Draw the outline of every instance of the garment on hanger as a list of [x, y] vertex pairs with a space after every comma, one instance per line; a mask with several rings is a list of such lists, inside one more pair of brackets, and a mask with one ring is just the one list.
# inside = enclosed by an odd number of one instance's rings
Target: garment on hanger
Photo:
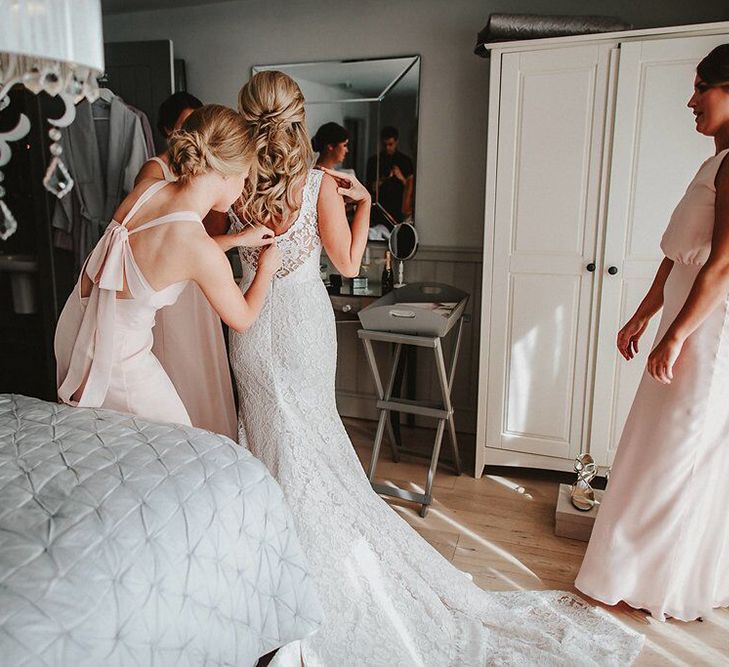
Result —
[[56, 246], [74, 251], [77, 271], [100, 237], [119, 204], [133, 188], [136, 175], [149, 156], [140, 119], [121, 99], [106, 89], [102, 89], [99, 99], [92, 104], [84, 101], [77, 105], [75, 121], [62, 131], [63, 159], [75, 182], [75, 186], [67, 196], [57, 202], [52, 221]]
[[155, 155], [156, 150], [155, 149], [153, 133], [149, 120], [146, 113], [132, 105], [127, 103], [127, 107], [134, 112], [140, 120], [147, 150], [147, 154], [151, 156]]

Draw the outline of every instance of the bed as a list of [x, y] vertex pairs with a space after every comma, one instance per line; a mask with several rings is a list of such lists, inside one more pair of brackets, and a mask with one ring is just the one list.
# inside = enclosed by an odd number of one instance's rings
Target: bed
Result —
[[321, 621], [321, 609], [282, 492], [263, 464], [244, 449], [223, 436], [190, 427], [153, 423], [112, 411], [70, 407], [17, 395], [0, 394], [0, 663], [10, 665], [255, 665], [259, 657], [316, 631]]

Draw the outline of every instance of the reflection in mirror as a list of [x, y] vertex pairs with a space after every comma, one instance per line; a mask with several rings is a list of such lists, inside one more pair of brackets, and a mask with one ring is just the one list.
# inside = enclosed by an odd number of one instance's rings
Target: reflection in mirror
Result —
[[351, 61], [331, 61], [254, 67], [253, 72], [274, 69], [283, 71], [297, 81], [306, 99], [307, 121], [318, 165], [339, 169], [353, 174], [371, 191], [373, 203], [370, 227], [370, 240], [387, 240], [394, 226], [405, 220], [412, 221], [414, 216], [418, 122], [418, 104], [420, 69], [420, 56]]

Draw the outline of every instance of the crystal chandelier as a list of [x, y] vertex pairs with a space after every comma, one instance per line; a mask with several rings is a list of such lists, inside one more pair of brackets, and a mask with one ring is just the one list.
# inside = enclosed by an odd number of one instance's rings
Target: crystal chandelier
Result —
[[[0, 0], [0, 112], [10, 105], [9, 92], [14, 85], [21, 84], [35, 94], [44, 91], [53, 97], [58, 96], [64, 103], [64, 113], [58, 119], [48, 119], [49, 129], [51, 159], [43, 183], [47, 190], [60, 199], [73, 188], [73, 180], [61, 158], [60, 129], [71, 124], [75, 118], [75, 104], [85, 98], [92, 102], [99, 96], [96, 79], [104, 70], [102, 26], [100, 0]], [[30, 129], [29, 119], [22, 113], [15, 127], [0, 134], [0, 239], [5, 240], [17, 230], [17, 222], [3, 199], [4, 195], [2, 168], [11, 161], [11, 149], [9, 143], [23, 138]]]

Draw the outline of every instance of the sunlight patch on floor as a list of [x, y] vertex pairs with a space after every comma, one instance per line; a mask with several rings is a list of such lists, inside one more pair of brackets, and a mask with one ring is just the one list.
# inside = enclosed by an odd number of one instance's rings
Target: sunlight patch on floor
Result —
[[675, 665], [678, 667], [693, 667], [693, 666], [674, 655], [669, 651], [652, 640], [648, 638], [646, 638], [643, 651], [651, 651], [661, 657], [661, 659], [666, 661], [666, 664]]
[[[517, 567], [518, 569], [534, 578], [538, 581], [541, 581], [540, 577], [513, 555], [504, 549], [494, 544], [469, 528], [447, 516], [445, 513], [437, 509], [432, 508], [430, 511], [444, 521], [454, 527], [467, 536], [509, 563]], [[519, 588], [524, 588], [520, 585]]]
[[526, 491], [525, 487], [506, 478], [498, 476], [486, 475], [487, 478], [494, 481], [503, 486], [530, 500], [533, 500], [533, 496]]
[[729, 614], [725, 613], [726, 610], [722, 609], [723, 610], [718, 610], [713, 613], [709, 620], [713, 623], [720, 626], [729, 632]]
[[[676, 621], [663, 623], [649, 617], [649, 622], [654, 633], [662, 635], [665, 638], [678, 644], [683, 651], [689, 652], [695, 655], [698, 662], [693, 664], [729, 665], [729, 659], [726, 654], [716, 650], [698, 639], [682, 627], [684, 623], [680, 621]], [[694, 621], [691, 623], [698, 623], [698, 621]]]

